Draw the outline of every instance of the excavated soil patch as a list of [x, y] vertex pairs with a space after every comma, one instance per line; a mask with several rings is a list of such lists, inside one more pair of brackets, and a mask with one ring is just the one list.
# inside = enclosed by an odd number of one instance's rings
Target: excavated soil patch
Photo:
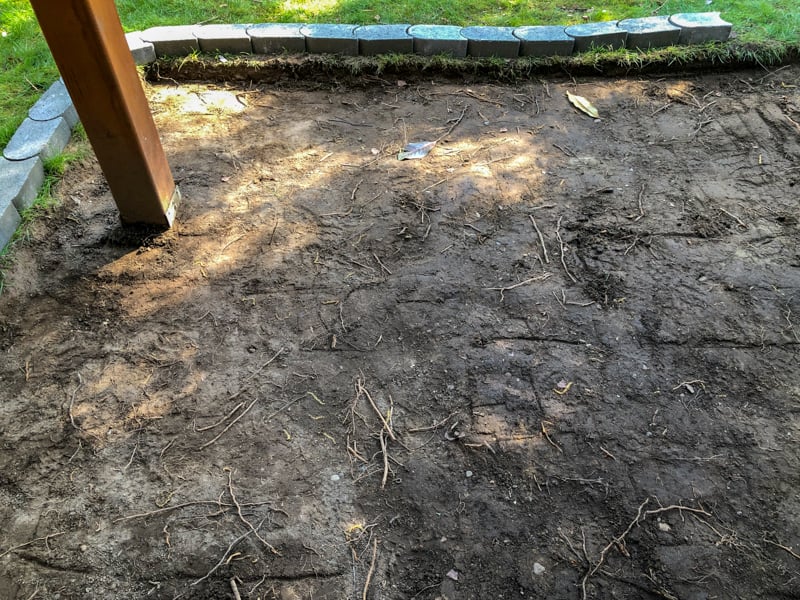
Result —
[[[101, 171], [91, 159], [73, 167], [56, 190], [63, 206], [35, 224], [29, 241], [19, 247], [0, 302], [0, 596], [7, 598], [381, 599], [596, 598], [797, 598], [800, 564], [800, 263], [798, 216], [800, 168], [800, 66], [769, 73], [749, 71], [689, 78], [543, 80], [515, 85], [373, 79], [360, 85], [324, 81], [224, 86], [161, 84], [147, 90], [184, 200], [173, 231], [139, 237], [122, 231]], [[408, 142], [439, 141], [425, 159], [399, 162], [396, 154]], [[603, 120], [589, 119], [567, 103], [566, 90], [593, 101]]]

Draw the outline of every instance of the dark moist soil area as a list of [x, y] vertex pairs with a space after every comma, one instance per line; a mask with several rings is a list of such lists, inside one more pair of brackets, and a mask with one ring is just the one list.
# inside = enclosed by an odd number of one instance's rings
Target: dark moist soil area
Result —
[[[682, 78], [543, 80], [505, 86], [488, 83], [378, 80], [346, 85], [329, 80], [236, 86], [160, 85], [147, 89], [184, 200], [172, 231], [140, 237], [120, 229], [110, 194], [92, 158], [72, 167], [56, 191], [63, 205], [34, 224], [29, 240], [19, 246], [0, 303], [0, 597], [7, 599], [342, 599], [657, 598], [800, 598], [800, 259], [798, 217], [800, 166], [800, 66], [777, 70]], [[423, 160], [398, 161], [403, 144], [441, 139]], [[595, 122], [568, 104], [566, 90], [593, 101], [603, 119]]]

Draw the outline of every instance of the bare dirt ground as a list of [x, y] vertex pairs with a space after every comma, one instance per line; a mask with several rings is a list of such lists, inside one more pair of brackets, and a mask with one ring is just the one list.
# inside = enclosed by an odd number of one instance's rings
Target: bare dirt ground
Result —
[[[800, 169], [800, 67], [685, 78], [538, 80], [515, 85], [369, 78], [360, 84], [327, 80], [242, 86], [156, 85], [148, 91], [184, 200], [174, 230], [142, 239], [122, 232], [101, 172], [91, 159], [72, 168], [57, 191], [64, 205], [38, 224], [18, 254], [0, 302], [0, 598], [388, 599], [611, 598], [799, 598], [800, 582], [800, 258], [798, 216]], [[424, 160], [399, 161], [396, 154], [405, 143], [441, 138]], [[567, 103], [567, 89], [594, 101], [603, 120], [589, 119]]]

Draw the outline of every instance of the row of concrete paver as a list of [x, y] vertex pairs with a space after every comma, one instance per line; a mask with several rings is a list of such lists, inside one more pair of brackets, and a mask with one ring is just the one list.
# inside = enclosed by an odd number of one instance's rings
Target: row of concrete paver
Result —
[[594, 47], [645, 49], [675, 45], [686, 45], [728, 40], [732, 25], [723, 20], [718, 13], [683, 13], [673, 15], [565, 26], [533, 26], [509, 27], [393, 24], [379, 25], [275, 23], [255, 24], [228, 24], [156, 27], [127, 35], [139, 63], [151, 62], [158, 57], [187, 55], [196, 52], [213, 52], [237, 54], [314, 53], [373, 56], [383, 54], [417, 54], [427, 56], [443, 54], [455, 57], [483, 57], [516, 58], [522, 56], [561, 56], [589, 50]]

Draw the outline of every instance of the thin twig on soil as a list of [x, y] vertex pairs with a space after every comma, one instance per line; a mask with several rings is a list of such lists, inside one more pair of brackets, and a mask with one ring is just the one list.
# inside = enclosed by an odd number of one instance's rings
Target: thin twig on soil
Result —
[[363, 591], [362, 596], [362, 600], [367, 600], [369, 588], [375, 568], [377, 555], [377, 547], [378, 541], [376, 536], [373, 540], [373, 546], [371, 562], [369, 570], [367, 574]]
[[547, 279], [551, 276], [551, 273], [544, 273], [544, 274], [536, 276], [530, 278], [512, 285], [503, 287], [487, 287], [483, 289], [494, 291], [500, 291], [500, 302], [503, 302], [504, 298], [504, 293], [506, 292], [534, 282], [543, 281]]
[[723, 213], [735, 220], [743, 229], [747, 229], [747, 225], [740, 218], [728, 211], [718, 206], [718, 210]]
[[693, 508], [680, 505], [671, 505], [650, 510], [644, 511], [645, 506], [649, 503], [650, 499], [649, 497], [642, 502], [638, 508], [636, 516], [628, 525], [622, 534], [613, 539], [601, 550], [599, 558], [595, 563], [590, 565], [581, 582], [582, 599], [586, 600], [588, 596], [586, 586], [589, 579], [601, 568], [605, 561], [610, 550], [615, 547], [622, 547], [625, 539], [635, 526], [642, 522], [649, 516], [675, 510], [680, 512], [685, 511], [706, 516], [713, 516], [702, 508]]
[[73, 407], [74, 403], [77, 393], [83, 385], [82, 377], [80, 373], [77, 373], [78, 377], [78, 384], [71, 396], [70, 402], [68, 408], [68, 414], [70, 422], [73, 428], [80, 432], [83, 432], [82, 428], [79, 427], [75, 422], [73, 412]]
[[138, 451], [139, 441], [139, 435], [137, 435], [137, 439], [132, 452], [129, 460], [122, 470], [124, 472], [126, 472], [133, 462], [135, 456], [137, 451]]
[[214, 424], [200, 428], [194, 427], [194, 432], [201, 432], [213, 429], [217, 427], [226, 421], [234, 415], [244, 404], [244, 402], [240, 402], [225, 416]]
[[266, 579], [267, 575], [265, 575], [267, 574], [263, 575], [261, 580], [254, 585], [248, 592], [248, 596], [252, 596], [256, 589], [262, 585]]
[[536, 222], [532, 214], [530, 214], [529, 217], [537, 234], [543, 251], [543, 255], [545, 263], [550, 263], [544, 239], [543, 235]]
[[235, 578], [231, 578], [230, 581], [230, 585], [232, 592], [234, 596], [234, 600], [241, 600], [241, 596], [239, 592], [238, 587], [236, 583]]
[[384, 489], [388, 479], [389, 471], [389, 457], [387, 449], [387, 442], [385, 436], [385, 431], [381, 429], [380, 436], [380, 442], [383, 459], [383, 474], [381, 484], [381, 489]]
[[639, 215], [634, 219], [634, 223], [645, 216], [645, 214], [642, 203], [644, 194], [646, 189], [646, 184], [643, 183], [640, 191], [638, 197], [638, 203]]
[[221, 566], [222, 566], [233, 548], [241, 541], [250, 535], [254, 531], [258, 530], [266, 519], [265, 517], [254, 530], [249, 530], [234, 540], [227, 548], [218, 562], [207, 574], [190, 584], [190, 586], [195, 586], [207, 579]]
[[232, 469], [228, 467], [224, 468], [227, 473], [228, 479], [228, 488], [229, 494], [233, 503], [236, 508], [238, 516], [243, 523], [249, 527], [258, 540], [262, 542], [273, 554], [280, 555], [280, 553], [268, 542], [259, 534], [250, 521], [245, 518], [242, 512], [242, 509], [235, 495], [232, 483]]
[[423, 193], [447, 181], [447, 179], [442, 179], [430, 185], [420, 191], [420, 193]]
[[357, 192], [364, 180], [362, 178], [356, 185], [353, 190], [351, 194], [351, 202], [355, 202], [356, 194]]
[[221, 504], [218, 500], [203, 500], [199, 501], [191, 501], [146, 512], [120, 517], [111, 522], [115, 523], [140, 518], [144, 518], [190, 506], [208, 505], [221, 506], [219, 505], [226, 506], [225, 502]]
[[552, 440], [545, 426], [545, 421], [541, 421], [541, 430], [543, 434], [546, 439], [554, 448], [558, 450], [558, 452], [563, 454], [563, 449], [557, 444]]
[[45, 546], [49, 549], [48, 542], [50, 538], [57, 537], [66, 534], [67, 532], [63, 531], [36, 538], [27, 542], [11, 547], [1, 553], [0, 554], [0, 558], [4, 557], [10, 553], [28, 546], [40, 541], [45, 541]]
[[234, 425], [243, 417], [248, 413], [258, 400], [258, 398], [256, 398], [234, 419], [217, 435], [213, 438], [204, 444], [199, 447], [198, 450], [202, 450], [209, 446], [213, 444], [220, 438]]
[[432, 425], [427, 427], [423, 427], [410, 429], [406, 430], [410, 433], [413, 433], [431, 431], [437, 429], [443, 425], [451, 418], [457, 413], [453, 412], [444, 419], [440, 421], [436, 422]]
[[384, 428], [392, 441], [396, 441], [396, 437], [390, 425], [377, 406], [368, 390], [364, 386], [362, 381], [358, 378], [356, 385], [356, 390], [357, 396], [364, 395], [383, 425]]
[[434, 139], [434, 144], [439, 142], [451, 134], [454, 130], [462, 121], [469, 107], [465, 106], [460, 116], [456, 119], [451, 127], [442, 135], [435, 140]]
[[800, 560], [800, 555], [795, 552], [792, 548], [776, 542], [763, 538], [763, 541], [770, 544], [775, 546], [785, 551], [795, 558]]
[[377, 254], [373, 253], [373, 256], [379, 265], [381, 269], [387, 273], [388, 275], [392, 275], [392, 271], [388, 269], [377, 255]]
[[244, 380], [244, 384], [238, 391], [228, 398], [228, 401], [234, 400], [246, 390], [250, 382], [285, 351], [285, 348], [280, 348], [272, 357], [260, 366], [257, 370], [252, 373]]
[[553, 143], [552, 145], [556, 148], [562, 151], [566, 156], [573, 157], [577, 157], [577, 154], [573, 151], [567, 147], [563, 147], [560, 145]]
[[610, 452], [601, 446], [599, 446], [600, 450], [609, 457], [613, 460], [615, 461], [617, 460], [615, 456]]
[[559, 217], [558, 222], [557, 220], [556, 236], [559, 243], [560, 253], [560, 260], [563, 268], [568, 277], [574, 282], [572, 283], [577, 283], [577, 279], [571, 274], [567, 267], [565, 260], [565, 251], [566, 245], [561, 237], [560, 232], [560, 228], [561, 222], [563, 217]]

